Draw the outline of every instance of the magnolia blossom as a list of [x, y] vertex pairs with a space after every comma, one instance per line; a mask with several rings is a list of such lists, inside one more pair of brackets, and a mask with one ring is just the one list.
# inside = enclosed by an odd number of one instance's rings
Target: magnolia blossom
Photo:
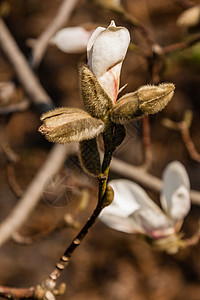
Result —
[[167, 166], [163, 174], [163, 188], [161, 194], [161, 205], [164, 211], [163, 211], [152, 201], [144, 190], [137, 184], [129, 180], [123, 179], [110, 181], [109, 184], [114, 190], [114, 199], [111, 205], [105, 208], [100, 215], [100, 219], [107, 225], [112, 228], [123, 232], [132, 233], [141, 233], [153, 239], [160, 239], [175, 235], [179, 230], [183, 220], [190, 210], [190, 198], [189, 191], [190, 185], [187, 173], [184, 167], [181, 163], [174, 161]]
[[88, 64], [90, 69], [94, 74], [97, 78], [100, 84], [105, 91], [114, 103], [116, 101], [118, 93], [119, 85], [119, 81], [122, 63], [125, 57], [130, 41], [130, 35], [127, 29], [123, 27], [116, 27], [115, 22], [111, 21], [110, 25], [106, 28], [102, 27], [98, 27], [93, 33], [89, 41], [87, 46], [87, 50]]
[[58, 31], [55, 35], [51, 40], [50, 43], [55, 45], [62, 51], [66, 53], [72, 54], [75, 53], [82, 53], [86, 51], [87, 45], [92, 32], [87, 30], [82, 27], [67, 27], [69, 28], [64, 28]]

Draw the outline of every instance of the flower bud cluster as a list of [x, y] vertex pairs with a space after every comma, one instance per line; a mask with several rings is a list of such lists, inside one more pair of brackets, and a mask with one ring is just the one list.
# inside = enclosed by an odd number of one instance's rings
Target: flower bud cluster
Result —
[[[80, 70], [80, 83], [84, 109], [70, 108], [57, 108], [42, 115], [41, 119], [43, 123], [39, 130], [49, 141], [54, 142], [63, 143], [78, 142], [82, 143], [87, 140], [87, 147], [85, 145], [80, 145], [80, 160], [85, 163], [88, 159], [83, 157], [84, 153], [83, 149], [88, 148], [96, 149], [96, 153], [90, 157], [99, 157], [98, 151], [94, 139], [101, 133], [104, 135], [110, 135], [107, 141], [112, 140], [111, 148], [113, 149], [123, 141], [125, 134], [124, 124], [130, 120], [150, 114], [155, 114], [164, 108], [171, 99], [173, 95], [175, 86], [171, 83], [167, 83], [156, 86], [152, 85], [148, 85], [141, 87], [135, 92], [126, 94], [117, 100], [119, 89], [121, 68], [130, 42], [130, 35], [127, 29], [123, 27], [117, 27], [113, 20], [107, 28], [99, 27], [94, 31], [89, 40], [87, 46], [88, 66], [83, 66]], [[96, 176], [99, 172], [99, 168], [92, 171], [93, 167], [87, 167], [88, 171]], [[95, 166], [95, 159], [90, 165]]]

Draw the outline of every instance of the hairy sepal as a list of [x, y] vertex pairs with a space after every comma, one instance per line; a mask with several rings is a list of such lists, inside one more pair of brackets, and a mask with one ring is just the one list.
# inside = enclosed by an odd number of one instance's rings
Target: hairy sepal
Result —
[[111, 99], [104, 90], [99, 83], [96, 77], [90, 70], [87, 66], [83, 66], [80, 70], [80, 81], [82, 97], [85, 110], [92, 116], [96, 118], [102, 118], [107, 112], [109, 110], [112, 108], [113, 104]]

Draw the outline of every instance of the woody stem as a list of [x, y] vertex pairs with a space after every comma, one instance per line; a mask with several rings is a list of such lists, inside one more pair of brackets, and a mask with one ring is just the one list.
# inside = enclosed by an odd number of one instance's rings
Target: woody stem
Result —
[[105, 152], [104, 159], [102, 167], [102, 172], [101, 177], [100, 175], [98, 179], [99, 181], [99, 186], [98, 203], [91, 216], [87, 221], [80, 231], [75, 237], [69, 246], [64, 253], [60, 258], [56, 265], [54, 271], [49, 275], [49, 279], [46, 281], [49, 281], [49, 286], [55, 286], [57, 280], [61, 274], [61, 273], [65, 268], [68, 264], [71, 257], [74, 251], [81, 243], [85, 237], [88, 233], [90, 229], [96, 221], [100, 213], [104, 206], [103, 203], [103, 197], [105, 193], [110, 164], [112, 157], [112, 151], [108, 151], [106, 150]]

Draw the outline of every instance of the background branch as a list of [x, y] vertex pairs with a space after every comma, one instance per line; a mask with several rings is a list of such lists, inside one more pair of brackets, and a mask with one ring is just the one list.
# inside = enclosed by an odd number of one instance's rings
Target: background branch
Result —
[[43, 191], [44, 185], [47, 179], [59, 171], [63, 164], [65, 160], [67, 155], [69, 155], [74, 152], [75, 148], [73, 143], [65, 146], [58, 144], [54, 146], [50, 152], [46, 161], [43, 166], [38, 172], [33, 180], [25, 192], [23, 196], [16, 206], [4, 222], [0, 225], [0, 246], [7, 241], [16, 230], [18, 230], [21, 225], [26, 221], [31, 211], [32, 211], [39, 201]]
[[20, 50], [8, 29], [1, 17], [0, 20], [0, 45], [4, 53], [9, 60], [16, 73], [18, 79], [22, 85], [30, 100], [36, 105], [43, 111], [53, 108], [53, 103], [51, 99], [43, 88], [40, 84], [34, 73], [30, 68], [24, 56]]
[[34, 43], [33, 48], [32, 67], [37, 68], [40, 63], [48, 45], [50, 38], [67, 22], [74, 8], [78, 1], [79, 0], [64, 0], [59, 8], [57, 13], [55, 17], [42, 33], [36, 41]]

